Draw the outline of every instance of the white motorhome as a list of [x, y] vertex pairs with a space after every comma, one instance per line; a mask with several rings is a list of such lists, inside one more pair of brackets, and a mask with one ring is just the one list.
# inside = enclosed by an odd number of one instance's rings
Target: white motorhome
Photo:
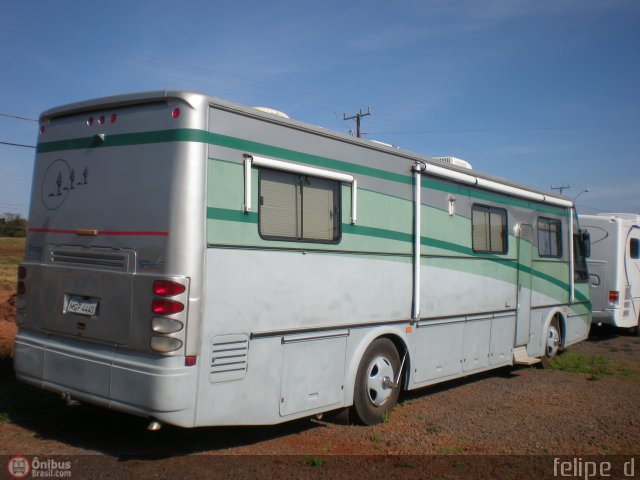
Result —
[[640, 215], [624, 213], [603, 213], [596, 215], [579, 215], [581, 226], [590, 232], [592, 246], [588, 266], [591, 280], [593, 324], [607, 324], [617, 327], [632, 328], [636, 335], [640, 335], [639, 321], [640, 291]]
[[191, 92], [165, 91], [104, 98], [51, 109], [41, 115], [25, 256], [19, 271], [14, 368], [18, 379], [63, 396], [181, 426], [273, 424], [351, 406], [355, 419], [367, 424], [379, 422], [392, 409], [399, 392], [511, 364], [553, 359], [558, 349], [587, 338], [591, 322], [588, 276], [584, 254], [589, 239], [580, 229], [572, 201], [459, 166], [318, 128], [277, 115]]

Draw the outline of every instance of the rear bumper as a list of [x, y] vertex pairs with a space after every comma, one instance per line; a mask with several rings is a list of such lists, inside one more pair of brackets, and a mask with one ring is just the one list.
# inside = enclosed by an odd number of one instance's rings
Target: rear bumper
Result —
[[72, 339], [53, 337], [27, 330], [20, 330], [15, 340], [14, 367], [17, 379], [38, 387], [58, 393], [68, 393], [75, 399], [139, 416], [152, 417], [170, 424], [186, 427], [194, 426], [197, 367], [184, 367], [184, 357], [162, 357], [120, 350], [112, 346], [101, 346]]
[[596, 311], [593, 311], [592, 319], [592, 323], [597, 324], [605, 324], [620, 328], [633, 327], [637, 324], [637, 320], [633, 318], [633, 315], [629, 315], [625, 317], [622, 314], [622, 309], [608, 309]]

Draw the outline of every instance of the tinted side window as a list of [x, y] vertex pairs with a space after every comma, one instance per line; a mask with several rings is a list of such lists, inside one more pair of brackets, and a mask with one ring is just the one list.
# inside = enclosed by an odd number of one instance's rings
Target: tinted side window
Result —
[[640, 240], [638, 239], [634, 238], [630, 239], [630, 257], [633, 259], [639, 259], [640, 257]]
[[537, 220], [538, 242], [538, 252], [540, 257], [562, 257], [562, 241], [561, 222], [558, 220], [541, 217]]
[[579, 234], [574, 234], [573, 250], [574, 252], [574, 283], [586, 283], [589, 279], [589, 275], [585, 256], [581, 246], [582, 244], [581, 239]]
[[507, 214], [506, 210], [499, 208], [481, 205], [474, 205], [472, 208], [472, 247], [475, 252], [492, 253], [498, 253], [503, 254], [507, 252]]

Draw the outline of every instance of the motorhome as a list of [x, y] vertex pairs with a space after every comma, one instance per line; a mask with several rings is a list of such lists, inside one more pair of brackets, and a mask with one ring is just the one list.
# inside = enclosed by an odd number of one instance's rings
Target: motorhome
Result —
[[586, 339], [591, 321], [588, 276], [584, 254], [589, 239], [579, 228], [573, 201], [456, 165], [309, 125], [283, 116], [191, 92], [162, 91], [109, 97], [50, 109], [41, 115], [24, 262], [19, 269], [14, 369], [18, 379], [75, 401], [86, 402], [148, 418], [155, 428], [160, 422], [182, 426], [273, 424], [349, 407], [354, 420], [368, 425], [381, 421], [391, 410], [401, 389], [409, 390], [507, 365], [553, 359], [558, 349]]
[[591, 256], [588, 260], [588, 267], [591, 279], [593, 312], [593, 322], [598, 325], [605, 324], [623, 328], [631, 328], [636, 335], [640, 335], [639, 322], [640, 292], [640, 215], [624, 213], [602, 213], [597, 215], [579, 215], [581, 224], [590, 233], [592, 245]]

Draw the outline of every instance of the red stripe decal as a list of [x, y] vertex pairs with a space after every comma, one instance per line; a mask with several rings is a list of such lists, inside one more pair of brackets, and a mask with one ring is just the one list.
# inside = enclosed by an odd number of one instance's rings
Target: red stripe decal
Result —
[[[139, 231], [98, 231], [97, 235], [118, 236], [169, 236], [168, 232]], [[79, 230], [65, 230], [59, 229], [37, 228], [28, 228], [28, 232], [35, 233], [44, 233], [67, 234], [77, 234]]]

